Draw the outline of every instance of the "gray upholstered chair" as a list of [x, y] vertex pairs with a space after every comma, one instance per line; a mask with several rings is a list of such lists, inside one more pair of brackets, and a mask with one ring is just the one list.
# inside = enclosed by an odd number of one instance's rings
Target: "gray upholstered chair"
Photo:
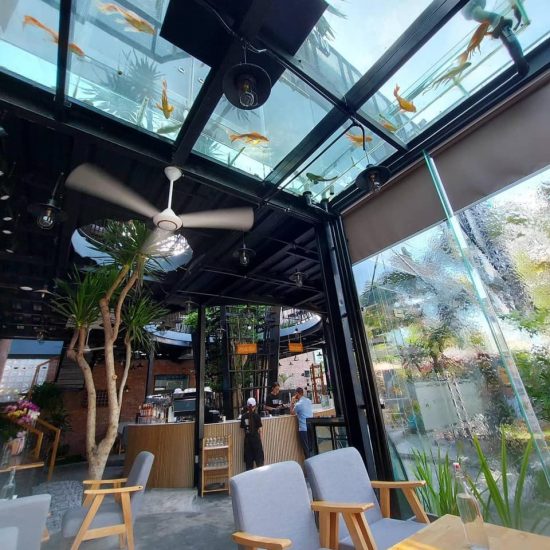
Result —
[[[82, 482], [91, 488], [84, 490], [85, 499], [82, 506], [68, 510], [63, 519], [62, 533], [66, 537], [76, 536], [70, 550], [78, 549], [82, 541], [97, 538], [118, 534], [121, 548], [126, 544], [129, 550], [134, 550], [133, 523], [141, 505], [144, 490], [148, 480], [154, 459], [154, 454], [143, 450], [136, 456], [128, 477], [114, 480], [89, 480]], [[112, 487], [100, 489], [103, 485], [112, 485]]]
[[[364, 511], [373, 505], [357, 504], [311, 503], [302, 470], [298, 463], [289, 461], [266, 466], [245, 472], [231, 478], [230, 482], [235, 526], [238, 530], [233, 536], [233, 540], [243, 548], [264, 548], [268, 550], [282, 550], [290, 547], [302, 550], [317, 550], [321, 547], [337, 550], [339, 541], [331, 532], [331, 526], [338, 525], [338, 515], [355, 520], [363, 515]], [[313, 511], [319, 512], [320, 531], [317, 532]]]
[[[305, 468], [314, 499], [334, 501], [343, 500], [347, 502], [369, 502], [375, 505], [365, 512], [366, 521], [367, 543], [368, 550], [383, 550], [410, 536], [427, 525], [429, 520], [415, 492], [416, 488], [424, 485], [424, 481], [403, 481], [391, 482], [371, 481], [359, 452], [355, 448], [349, 447], [320, 454], [305, 461]], [[416, 517], [416, 521], [405, 521], [390, 518], [390, 489], [402, 489]], [[354, 534], [347, 531], [345, 522], [340, 521], [339, 529], [340, 550], [354, 549]], [[381, 507], [379, 504], [374, 489], [380, 489]]]
[[[16, 545], [12, 547], [19, 550], [39, 550], [44, 533], [51, 500], [50, 495], [37, 495], [6, 501], [0, 501], [0, 534], [4, 532], [4, 528], [15, 528], [17, 533], [15, 535]], [[0, 548], [4, 549], [4, 539], [0, 537]], [[13, 545], [13, 531], [10, 535]]]
[[19, 531], [17, 527], [0, 527], [0, 538], [2, 550], [17, 550], [18, 531]]

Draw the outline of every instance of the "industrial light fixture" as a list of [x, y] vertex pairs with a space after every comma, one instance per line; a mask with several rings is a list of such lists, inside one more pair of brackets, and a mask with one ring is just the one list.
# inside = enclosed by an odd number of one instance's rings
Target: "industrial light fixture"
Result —
[[304, 273], [297, 270], [296, 272], [290, 275], [289, 279], [293, 282], [294, 282], [297, 287], [300, 288], [303, 286], [304, 278]]
[[18, 243], [15, 238], [16, 237], [12, 237], [10, 241], [6, 244], [5, 248], [5, 252], [9, 253], [10, 254], [14, 254], [16, 251], [18, 247]]
[[238, 257], [240, 265], [245, 266], [245, 267], [249, 265], [251, 260], [255, 255], [255, 251], [251, 248], [247, 247], [244, 241], [244, 236], [243, 239], [242, 245], [236, 252], [235, 250], [234, 256]]
[[61, 222], [65, 221], [67, 217], [66, 213], [62, 211], [55, 197], [56, 193], [61, 182], [65, 174], [61, 173], [56, 183], [50, 199], [45, 203], [34, 203], [28, 206], [27, 210], [31, 215], [35, 216], [37, 225], [42, 229], [49, 230], [53, 228], [57, 222]]
[[13, 234], [13, 231], [9, 228], [5, 228], [1, 230], [3, 234], [9, 235]]
[[386, 166], [369, 164], [364, 171], [359, 174], [355, 180], [355, 184], [357, 188], [370, 192], [375, 192], [379, 191], [383, 184], [387, 182], [391, 175], [391, 171]]
[[256, 109], [265, 103], [269, 97], [271, 90], [271, 80], [267, 72], [261, 67], [255, 64], [247, 63], [246, 58], [247, 45], [243, 44], [243, 51], [244, 63], [240, 63], [232, 67], [225, 73], [222, 84], [222, 90], [228, 101], [233, 105], [239, 109], [248, 110]]
[[44, 342], [44, 332], [41, 330], [39, 330], [36, 337], [37, 341], [39, 344], [43, 344]]
[[189, 299], [185, 301], [184, 306], [184, 311], [186, 315], [190, 314], [197, 305], [196, 303]]
[[32, 287], [23, 285], [23, 286], [18, 287], [21, 289], [19, 290], [28, 291], [33, 291], [33, 288]]

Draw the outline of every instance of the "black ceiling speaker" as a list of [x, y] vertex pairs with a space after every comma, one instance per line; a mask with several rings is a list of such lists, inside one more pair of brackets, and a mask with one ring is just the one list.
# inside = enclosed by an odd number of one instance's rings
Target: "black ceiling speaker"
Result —
[[382, 165], [373, 165], [369, 164], [364, 171], [361, 172], [357, 177], [355, 181], [356, 187], [369, 192], [378, 191], [383, 184], [387, 182], [391, 175], [391, 171], [386, 167]]
[[223, 91], [228, 101], [237, 108], [245, 110], [250, 110], [258, 108], [266, 102], [269, 97], [271, 90], [271, 80], [267, 72], [261, 67], [257, 65], [249, 63], [239, 63], [231, 68], [225, 73], [222, 85]]

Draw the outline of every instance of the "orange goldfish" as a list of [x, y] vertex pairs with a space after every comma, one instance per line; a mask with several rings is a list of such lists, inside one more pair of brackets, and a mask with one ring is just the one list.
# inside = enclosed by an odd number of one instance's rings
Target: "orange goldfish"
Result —
[[381, 122], [380, 122], [383, 127], [388, 130], [388, 131], [393, 133], [397, 131], [397, 127], [387, 120], [381, 115], [379, 115]]
[[[362, 147], [363, 145], [363, 135], [357, 135], [350, 133], [345, 133], [346, 137], [351, 141], [354, 146], [358, 147]], [[365, 143], [371, 142], [374, 139], [370, 136], [366, 135], [364, 139]]]
[[464, 52], [458, 57], [459, 61], [459, 65], [462, 65], [471, 58], [476, 49], [480, 52], [480, 45], [484, 37], [491, 34], [488, 30], [491, 24], [489, 20], [485, 20], [479, 25], [473, 34], [467, 47], [465, 52]]
[[256, 132], [249, 132], [251, 133], [235, 134], [230, 134], [229, 137], [232, 142], [242, 140], [249, 144], [253, 145], [257, 145], [263, 142], [269, 142], [269, 139], [265, 136]]
[[398, 94], [400, 87], [396, 84], [393, 94], [397, 100], [398, 103], [401, 109], [401, 110], [409, 112], [416, 112], [416, 108], [413, 102], [408, 100], [407, 100]]
[[113, 3], [103, 3], [98, 5], [98, 9], [104, 13], [109, 14], [118, 14], [122, 16], [123, 20], [118, 20], [116, 21], [122, 23], [126, 22], [131, 28], [124, 29], [129, 32], [142, 32], [153, 35], [155, 34], [155, 29], [151, 24], [134, 12], [128, 9], [123, 8]]
[[168, 100], [167, 89], [167, 84], [166, 80], [162, 80], [162, 87], [163, 87], [161, 99], [161, 104], [156, 103], [156, 107], [162, 111], [166, 119], [169, 119], [174, 109], [174, 106], [170, 104]]
[[[45, 25], [37, 19], [29, 15], [25, 15], [23, 19], [23, 26], [30, 25], [34, 26], [43, 30], [50, 35], [53, 43], [58, 44], [59, 42], [59, 37], [58, 33], [49, 27]], [[80, 57], [84, 57], [85, 55], [84, 51], [75, 43], [69, 43], [68, 46], [69, 50]]]

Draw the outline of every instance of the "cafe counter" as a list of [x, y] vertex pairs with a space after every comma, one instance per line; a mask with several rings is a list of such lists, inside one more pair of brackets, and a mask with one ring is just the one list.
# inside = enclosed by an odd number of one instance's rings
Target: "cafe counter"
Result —
[[[136, 455], [143, 450], [151, 452], [156, 456], [149, 479], [148, 488], [193, 488], [194, 458], [194, 422], [184, 422], [182, 423], [147, 424], [128, 425], [125, 465], [125, 474], [127, 474]], [[263, 429], [262, 439], [266, 464], [292, 460], [303, 463], [303, 456], [297, 432], [297, 420], [295, 416], [285, 415], [283, 416], [262, 418]], [[244, 430], [240, 429], [240, 420], [235, 420], [204, 425], [204, 439], [225, 436], [231, 436], [232, 454], [233, 476], [245, 470], [243, 453], [244, 439]], [[316, 409], [315, 416], [329, 416], [334, 414], [334, 409]]]

